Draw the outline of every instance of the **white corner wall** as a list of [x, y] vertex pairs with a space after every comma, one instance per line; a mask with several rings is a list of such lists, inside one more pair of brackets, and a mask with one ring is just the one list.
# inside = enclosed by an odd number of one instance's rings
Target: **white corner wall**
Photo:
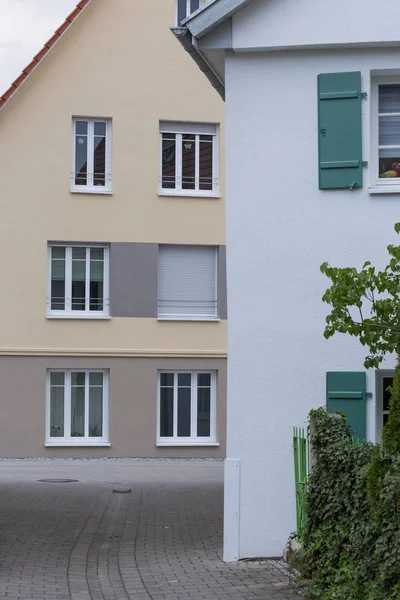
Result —
[[[227, 122], [227, 220], [229, 341], [227, 458], [240, 461], [240, 485], [233, 469], [227, 469], [225, 493], [233, 506], [241, 505], [237, 536], [225, 536], [225, 556], [234, 555], [235, 545], [239, 548], [239, 557], [280, 556], [290, 533], [295, 530], [295, 509], [292, 446], [292, 426], [304, 426], [310, 409], [325, 404], [325, 373], [330, 370], [363, 370], [365, 351], [355, 339], [338, 335], [327, 341], [322, 337], [327, 309], [320, 299], [329, 282], [319, 271], [320, 264], [327, 260], [333, 265], [361, 267], [368, 258], [381, 267], [386, 261], [386, 245], [400, 241], [393, 230], [393, 224], [400, 219], [400, 196], [372, 196], [368, 192], [368, 169], [364, 174], [364, 189], [351, 191], [318, 191], [317, 99], [317, 74], [323, 72], [362, 70], [363, 91], [369, 92], [371, 70], [397, 68], [400, 64], [400, 52], [394, 50], [336, 52], [229, 55], [226, 62]], [[369, 372], [367, 381], [369, 390], [367, 436], [375, 439], [375, 373]], [[370, 160], [369, 137], [370, 99], [363, 102], [364, 160]], [[389, 358], [384, 367], [391, 368], [395, 365]]]

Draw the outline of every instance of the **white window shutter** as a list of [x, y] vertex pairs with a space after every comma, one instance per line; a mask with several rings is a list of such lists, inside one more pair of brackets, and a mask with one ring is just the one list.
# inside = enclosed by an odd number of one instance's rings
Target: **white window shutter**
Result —
[[158, 316], [162, 318], [197, 318], [202, 319], [217, 318], [217, 262], [216, 258], [217, 248], [212, 246], [172, 245], [161, 245], [159, 251], [159, 278], [158, 301]]

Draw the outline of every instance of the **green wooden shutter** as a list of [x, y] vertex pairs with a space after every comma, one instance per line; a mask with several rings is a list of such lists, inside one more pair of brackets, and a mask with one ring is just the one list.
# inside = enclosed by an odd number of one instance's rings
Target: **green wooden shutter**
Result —
[[361, 112], [361, 72], [348, 72], [346, 73], [331, 73], [318, 75], [319, 136], [319, 189], [347, 188], [352, 189], [362, 187], [362, 135]]
[[332, 413], [339, 411], [346, 413], [346, 420], [354, 432], [354, 437], [361, 441], [365, 439], [366, 431], [366, 372], [327, 372], [327, 412]]

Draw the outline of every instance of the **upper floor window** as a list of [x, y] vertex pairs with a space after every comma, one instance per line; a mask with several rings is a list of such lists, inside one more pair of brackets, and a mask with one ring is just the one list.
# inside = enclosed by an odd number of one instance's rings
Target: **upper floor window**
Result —
[[73, 118], [73, 154], [71, 180], [71, 191], [82, 192], [102, 193], [111, 191], [111, 120], [97, 119]]
[[85, 246], [75, 245], [67, 246], [54, 244], [49, 246], [48, 252], [49, 266], [47, 312], [48, 316], [98, 318], [109, 316], [109, 268], [108, 247], [102, 246]]
[[200, 196], [214, 196], [218, 194], [218, 126], [214, 124], [168, 122], [160, 122], [161, 161], [160, 168], [160, 193], [187, 196], [193, 195]]
[[177, 21], [177, 25], [180, 26], [183, 20], [184, 20], [191, 14], [206, 4], [206, 0], [176, 0]]
[[183, 320], [215, 320], [218, 316], [217, 287], [217, 248], [213, 246], [181, 245], [160, 245], [159, 250], [158, 310], [158, 318], [162, 319]]

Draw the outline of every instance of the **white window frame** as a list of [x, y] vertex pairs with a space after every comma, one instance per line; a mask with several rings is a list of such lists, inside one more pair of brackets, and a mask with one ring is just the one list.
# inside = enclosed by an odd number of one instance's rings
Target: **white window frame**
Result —
[[[219, 178], [219, 125], [216, 123], [197, 123], [160, 121], [159, 146], [159, 182], [158, 195], [163, 196], [204, 197], [220, 197]], [[196, 155], [199, 156], [200, 135], [213, 135], [213, 159], [212, 163], [213, 175], [213, 190], [199, 190], [199, 161], [196, 161], [195, 172], [195, 185], [198, 189], [192, 190], [182, 189], [182, 136], [187, 134], [196, 136]], [[176, 157], [175, 164], [176, 188], [162, 188], [162, 150], [163, 134], [176, 134]]]
[[[47, 318], [54, 318], [61, 319], [65, 318], [74, 319], [106, 319], [110, 318], [110, 311], [109, 288], [110, 284], [109, 261], [109, 246], [102, 244], [62, 243], [48, 242], [48, 249], [47, 286]], [[103, 293], [103, 311], [89, 311], [90, 300], [86, 284], [86, 296], [85, 301], [86, 307], [85, 311], [73, 311], [71, 307], [72, 298], [68, 295], [72, 288], [72, 248], [86, 248], [86, 271], [85, 282], [90, 281], [90, 269], [89, 250], [92, 248], [96, 249], [101, 248], [104, 250], [104, 270]], [[65, 248], [65, 310], [52, 310], [51, 305], [52, 257], [51, 248], [60, 247]]]
[[[379, 178], [379, 85], [395, 84], [400, 85], [400, 74], [396, 76], [383, 76], [385, 75], [374, 76], [371, 80], [371, 100], [370, 127], [371, 135], [370, 143], [371, 147], [370, 152], [370, 185], [369, 192], [372, 194], [385, 194], [400, 193], [400, 177], [391, 179]], [[399, 147], [399, 155], [400, 153], [400, 145]]]
[[[159, 306], [159, 299], [160, 283], [159, 284], [160, 269], [158, 265], [157, 303], [157, 319], [160, 321], [210, 321], [208, 322], [220, 321], [219, 314], [219, 305], [218, 282], [219, 271], [218, 267], [219, 257], [219, 246], [212, 246], [215, 250], [215, 279], [216, 301], [214, 315], [206, 315], [208, 316], [194, 314], [190, 315], [186, 314], [169, 314], [161, 312]], [[160, 254], [160, 244], [158, 250], [158, 258]], [[161, 244], [168, 247], [171, 244]]]
[[[180, 24], [178, 20], [178, 0], [176, 0], [175, 3], [175, 22], [177, 27], [180, 27]], [[186, 0], [186, 18], [192, 14], [191, 11], [191, 0]], [[203, 8], [204, 7], [208, 0], [199, 0], [199, 10]]]
[[[217, 373], [213, 370], [200, 370], [174, 369], [170, 370], [166, 369], [162, 369], [158, 371], [157, 387], [157, 440], [156, 445], [160, 447], [177, 446], [219, 446], [217, 439]], [[177, 417], [178, 413], [177, 406], [177, 401], [178, 379], [177, 374], [186, 373], [191, 375], [191, 437], [177, 437]], [[195, 430], [197, 427], [197, 374], [211, 374], [210, 417], [210, 437], [196, 437]], [[160, 433], [161, 417], [160, 419], [161, 399], [161, 374], [170, 373], [174, 374], [174, 413], [173, 417], [174, 425], [174, 437], [161, 437]]]
[[[101, 369], [59, 369], [48, 369], [46, 375], [46, 434], [45, 447], [67, 446], [72, 447], [89, 447], [110, 446], [109, 439], [109, 371]], [[85, 427], [88, 427], [89, 404], [88, 400], [89, 380], [88, 373], [103, 373], [103, 436], [96, 438], [84, 437], [78, 438], [64, 435], [64, 437], [50, 437], [50, 393], [51, 395], [50, 377], [53, 372], [64, 373], [64, 434], [71, 429], [71, 374], [77, 372], [82, 372], [86, 373], [85, 382]]]
[[[72, 120], [72, 159], [71, 174], [70, 191], [76, 193], [107, 194], [112, 194], [111, 166], [112, 122], [110, 118], [78, 117], [74, 116]], [[75, 147], [76, 129], [76, 123], [79, 121], [84, 121], [88, 123], [88, 140], [87, 185], [77, 185], [75, 182], [75, 157], [76, 151]], [[94, 123], [102, 123], [106, 125], [106, 148], [105, 155], [106, 161], [105, 186], [95, 186], [93, 183], [94, 167], [93, 163], [94, 153]]]

